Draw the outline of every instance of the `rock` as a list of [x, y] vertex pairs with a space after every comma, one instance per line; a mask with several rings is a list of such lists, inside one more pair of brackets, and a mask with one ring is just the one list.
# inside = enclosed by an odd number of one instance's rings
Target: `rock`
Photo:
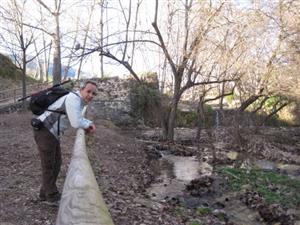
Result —
[[275, 168], [275, 164], [272, 162], [264, 160], [258, 160], [254, 162], [254, 166], [255, 168], [264, 170], [273, 171]]
[[211, 207], [214, 209], [221, 209], [225, 208], [225, 205], [221, 202], [217, 202], [213, 203]]
[[137, 198], [134, 199], [134, 202], [142, 205], [143, 206], [148, 207], [146, 208], [150, 208], [157, 211], [161, 211], [164, 207], [163, 205], [157, 202], [152, 201], [147, 199], [142, 199], [137, 197]]
[[227, 158], [233, 161], [236, 160], [238, 156], [238, 152], [232, 151], [231, 151], [226, 154]]
[[295, 176], [299, 176], [300, 174], [300, 167], [299, 165], [283, 164], [278, 164], [277, 167], [279, 169], [282, 171]]
[[186, 190], [189, 191], [192, 196], [200, 196], [204, 194], [212, 191], [212, 187], [211, 187], [214, 180], [211, 176], [203, 176], [203, 177], [196, 179], [192, 180], [190, 183], [186, 185]]
[[206, 176], [207, 176], [211, 175], [213, 171], [213, 167], [209, 164], [205, 162], [203, 162], [200, 164], [200, 168], [199, 170], [200, 174], [202, 174]]
[[261, 195], [257, 192], [253, 191], [247, 191], [241, 196], [240, 200], [244, 203], [250, 208], [255, 209], [265, 204], [263, 199]]
[[267, 204], [263, 204], [258, 207], [258, 209], [259, 213], [264, 220], [269, 223], [272, 222], [279, 222], [279, 224], [289, 225], [293, 225], [294, 224], [292, 216], [288, 215], [287, 214], [281, 206], [277, 204], [265, 205]]
[[241, 186], [241, 190], [242, 192], [251, 190], [252, 188], [250, 184], [246, 184]]
[[212, 214], [222, 221], [226, 221], [225, 222], [229, 220], [227, 215], [225, 211], [220, 209], [217, 209], [213, 210]]

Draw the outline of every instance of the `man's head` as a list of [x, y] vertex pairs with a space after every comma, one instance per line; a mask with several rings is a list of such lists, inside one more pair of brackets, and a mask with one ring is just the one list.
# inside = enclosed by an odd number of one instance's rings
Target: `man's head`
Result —
[[93, 98], [93, 97], [97, 95], [97, 84], [95, 82], [91, 81], [86, 81], [82, 86], [81, 88], [80, 86], [80, 93], [83, 99], [86, 103], [89, 103]]

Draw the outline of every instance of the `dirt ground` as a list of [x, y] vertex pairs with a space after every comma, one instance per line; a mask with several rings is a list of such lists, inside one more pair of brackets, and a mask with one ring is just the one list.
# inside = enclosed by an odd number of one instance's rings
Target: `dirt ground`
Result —
[[[194, 216], [192, 210], [176, 211], [176, 207], [169, 202], [155, 202], [145, 193], [146, 188], [154, 179], [154, 172], [143, 144], [135, 139], [131, 132], [127, 133], [114, 126], [111, 122], [96, 120], [97, 130], [95, 134], [87, 137], [88, 154], [98, 183], [115, 225], [185, 225], [198, 224], [191, 222]], [[41, 171], [38, 153], [33, 137], [33, 133], [30, 125], [31, 113], [27, 112], [17, 112], [9, 114], [0, 114], [0, 225], [50, 225], [55, 224], [56, 216], [58, 209], [44, 204], [38, 200], [37, 195], [39, 191]], [[273, 133], [268, 136], [273, 139], [281, 146], [278, 148], [285, 151], [276, 150], [273, 145], [271, 147], [267, 146], [265, 139], [268, 135], [265, 131], [263, 139], [252, 139], [249, 145], [252, 146], [252, 151], [264, 158], [271, 158], [275, 156], [287, 162], [299, 163], [299, 139], [300, 133], [298, 129], [294, 136], [285, 138], [293, 148]], [[74, 129], [70, 129], [62, 138], [62, 153], [63, 163], [58, 181], [58, 188], [62, 190], [71, 156], [76, 133]], [[216, 217], [207, 217], [202, 220], [201, 224], [213, 225], [230, 224], [225, 222], [220, 222]]]
[[[114, 221], [116, 225], [151, 224], [184, 224], [182, 218], [178, 218], [170, 213], [167, 205], [153, 202], [145, 197], [144, 186], [151, 181], [151, 172], [147, 165], [147, 158], [141, 145], [132, 138], [121, 135], [117, 128], [106, 128], [103, 122], [96, 122], [97, 127], [97, 131], [93, 136], [87, 138], [87, 144], [92, 166], [103, 195]], [[38, 200], [37, 195], [39, 190], [41, 173], [39, 157], [33, 137], [33, 133], [30, 124], [31, 114], [28, 112], [18, 112], [10, 114], [1, 114], [0, 121], [0, 225], [46, 225], [55, 224], [56, 216], [58, 209], [46, 205]], [[58, 186], [61, 191], [71, 156], [76, 132], [71, 129], [62, 137], [62, 153], [63, 163], [58, 181]]]

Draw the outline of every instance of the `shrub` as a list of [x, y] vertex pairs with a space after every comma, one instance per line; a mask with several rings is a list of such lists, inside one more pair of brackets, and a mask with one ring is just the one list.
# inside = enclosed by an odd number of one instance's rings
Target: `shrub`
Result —
[[176, 126], [177, 125], [179, 127], [195, 127], [197, 124], [197, 118], [198, 116], [196, 112], [189, 112], [177, 110]]
[[135, 117], [144, 119], [145, 123], [150, 126], [154, 126], [158, 124], [159, 123], [159, 119], [158, 117], [161, 104], [161, 97], [162, 97], [158, 90], [147, 84], [147, 83], [143, 82], [142, 84], [133, 86], [131, 90], [131, 99], [132, 113]]

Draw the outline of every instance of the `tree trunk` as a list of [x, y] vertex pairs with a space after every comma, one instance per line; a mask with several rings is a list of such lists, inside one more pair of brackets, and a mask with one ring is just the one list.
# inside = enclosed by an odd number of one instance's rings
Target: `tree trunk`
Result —
[[23, 50], [22, 66], [22, 96], [23, 98], [26, 97], [26, 91], [27, 93], [26, 88], [26, 49], [25, 51]]
[[[45, 71], [46, 81], [48, 84], [49, 80], [49, 71], [50, 61], [50, 57], [52, 46], [52, 40], [49, 47], [48, 57], [46, 57], [45, 58]], [[45, 55], [46, 56], [46, 52]]]
[[44, 82], [44, 77], [43, 66], [40, 60], [38, 58], [39, 71], [39, 75], [40, 75], [39, 79], [41, 83]]
[[167, 140], [172, 141], [174, 140], [174, 131], [176, 116], [176, 112], [177, 106], [174, 106], [174, 104], [172, 104], [171, 109], [169, 116], [168, 123], [168, 129]]
[[238, 110], [235, 114], [234, 117], [233, 123], [235, 124], [233, 124], [234, 130], [234, 135], [235, 141], [238, 147], [241, 148], [243, 147], [245, 142], [243, 138], [240, 133], [240, 129], [242, 113], [244, 113]]
[[170, 109], [168, 108], [166, 109], [164, 109], [166, 110], [162, 112], [161, 124], [162, 130], [162, 138], [163, 140], [167, 140], [168, 138], [168, 120], [170, 112]]
[[253, 95], [249, 97], [246, 101], [243, 102], [238, 110], [239, 111], [241, 112], [246, 110], [248, 106], [249, 106], [253, 103], [258, 99], [264, 95], [262, 94], [264, 90], [264, 88], [261, 88], [258, 93], [258, 94]]
[[[180, 99], [180, 95], [177, 93], [175, 93], [173, 98], [172, 101], [169, 115], [168, 120], [167, 140], [172, 141], [174, 140], [174, 131], [176, 119], [178, 104], [178, 103]], [[175, 88], [175, 92], [177, 90], [176, 86]]]
[[[104, 8], [104, 4], [102, 0], [101, 8], [100, 23], [100, 45], [102, 50], [103, 46], [103, 38], [104, 38], [103, 34], [104, 28], [103, 30], [104, 26], [103, 20]], [[100, 64], [101, 78], [104, 78], [104, 69], [103, 62], [104, 64], [103, 58], [103, 54], [100, 54]]]
[[56, 33], [55, 33], [53, 38], [54, 40], [54, 46], [53, 65], [53, 84], [59, 84], [61, 81], [61, 53], [60, 38], [60, 34], [59, 19], [59, 15], [57, 14], [55, 15], [56, 27]]
[[223, 111], [223, 107], [224, 93], [224, 89], [225, 83], [222, 83], [221, 86], [220, 97], [221, 95], [219, 105], [220, 111]]
[[206, 127], [205, 120], [204, 107], [203, 96], [200, 96], [200, 97], [197, 108], [197, 128], [196, 139], [196, 143], [197, 149], [200, 154], [200, 160], [203, 161], [203, 155], [201, 151], [200, 150], [200, 141], [202, 128], [204, 128]]

